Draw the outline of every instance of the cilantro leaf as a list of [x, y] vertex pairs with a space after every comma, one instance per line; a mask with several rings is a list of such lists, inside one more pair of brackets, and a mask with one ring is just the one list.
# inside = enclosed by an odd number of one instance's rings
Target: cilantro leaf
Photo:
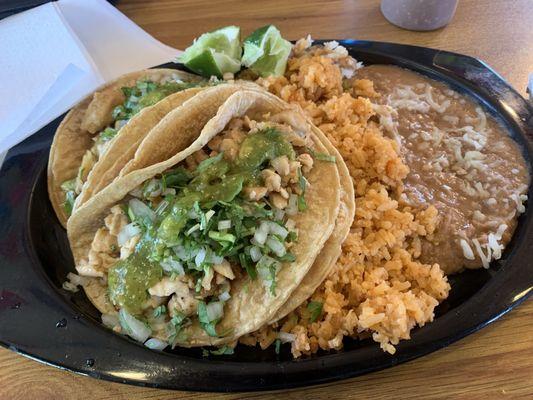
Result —
[[242, 251], [239, 255], [239, 260], [241, 264], [245, 269], [252, 280], [254, 280], [257, 278], [257, 274], [256, 270], [251, 264], [251, 259], [243, 252]]
[[316, 152], [312, 149], [307, 147], [307, 151], [310, 153], [313, 158], [319, 161], [331, 162], [335, 163], [337, 161], [336, 160], [335, 156], [330, 155], [326, 153]]
[[307, 306], [307, 310], [309, 311], [310, 315], [310, 322], [312, 323], [316, 321], [320, 316], [322, 313], [323, 308], [323, 304], [322, 302], [314, 301], [310, 301]]
[[223, 355], [230, 355], [234, 354], [234, 350], [233, 348], [226, 345], [214, 350], [203, 349], [202, 352], [203, 357], [207, 357], [211, 354], [212, 355], [218, 356]]
[[218, 321], [217, 320], [213, 321], [210, 320], [207, 313], [207, 307], [205, 302], [199, 300], [198, 305], [198, 318], [201, 326], [208, 335], [212, 337], [218, 337], [216, 330], [216, 325]]
[[153, 316], [157, 318], [158, 317], [167, 313], [167, 310], [165, 305], [161, 305], [157, 307], [156, 307], [153, 312]]
[[306, 210], [307, 208], [307, 204], [305, 199], [303, 195], [299, 195], [301, 196], [298, 196], [298, 201], [297, 203], [298, 207], [298, 211], [302, 212]]
[[163, 174], [162, 177], [163, 188], [180, 188], [186, 185], [192, 178], [192, 174], [187, 170], [183, 167], [180, 167], [170, 170]]
[[118, 132], [118, 130], [110, 127], [107, 127], [106, 129], [99, 134], [99, 139], [104, 142], [105, 142], [109, 141], [115, 137]]
[[65, 210], [68, 215], [71, 215], [76, 197], [76, 193], [72, 190], [70, 190], [65, 193], [65, 201], [63, 205], [63, 206]]
[[276, 339], [275, 342], [275, 353], [279, 355], [280, 354], [281, 346], [281, 341], [280, 339]]
[[277, 257], [278, 260], [282, 262], [293, 262], [297, 259], [296, 258], [293, 253], [287, 252], [286, 254], [280, 257]]

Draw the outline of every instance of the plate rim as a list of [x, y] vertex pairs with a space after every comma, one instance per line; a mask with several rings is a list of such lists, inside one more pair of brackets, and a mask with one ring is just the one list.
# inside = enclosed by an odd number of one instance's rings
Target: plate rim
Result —
[[[382, 355], [377, 357], [382, 364], [351, 368], [360, 349], [349, 352], [333, 352], [294, 361], [252, 363], [229, 361], [223, 359], [185, 360], [194, 367], [198, 364], [207, 364], [213, 367], [223, 366], [226, 373], [216, 378], [222, 383], [236, 374], [245, 373], [243, 366], [256, 370], [267, 367], [276, 370], [271, 380], [257, 377], [247, 382], [227, 381], [223, 385], [213, 388], [183, 381], [161, 383], [144, 379], [129, 378], [102, 372], [92, 366], [66, 361], [53, 360], [37, 354], [26, 346], [17, 345], [11, 340], [6, 340], [0, 326], [0, 345], [11, 349], [24, 356], [43, 363], [80, 374], [116, 382], [161, 388], [217, 392], [271, 390], [316, 385], [356, 376], [390, 367], [425, 355], [444, 347], [488, 325], [521, 303], [531, 295], [533, 282], [528, 283], [527, 274], [523, 283], [530, 288], [519, 297], [499, 299], [498, 306], [486, 309], [481, 318], [478, 314], [478, 322], [456, 326], [455, 335], [448, 334], [438, 340], [427, 338], [427, 334], [446, 322], [456, 322], [460, 314], [472, 306], [472, 302], [490, 296], [490, 292], [497, 289], [514, 277], [499, 273], [500, 279], [491, 279], [481, 290], [455, 309], [438, 318], [439, 324], [435, 322], [413, 331], [412, 339], [400, 342], [395, 356]], [[448, 77], [444, 80], [448, 85], [453, 78], [463, 85], [477, 92], [482, 99], [491, 91], [491, 83], [505, 88], [515, 101], [510, 106], [508, 100], [494, 99], [483, 103], [493, 109], [505, 108], [503, 104], [515, 111], [518, 120], [509, 115], [505, 115], [506, 122], [515, 124], [511, 131], [521, 130], [526, 145], [521, 149], [526, 152], [531, 163], [533, 128], [533, 112], [525, 100], [493, 70], [481, 61], [468, 56], [422, 47], [383, 42], [344, 40], [338, 42], [356, 52], [363, 50], [378, 57], [394, 57], [402, 63], [417, 67], [418, 72], [431, 71], [430, 78], [434, 75]], [[435, 71], [435, 59], [442, 55], [453, 56], [486, 72], [492, 80], [484, 82], [471, 81], [454, 71], [443, 69]], [[0, 182], [13, 158], [29, 149], [39, 135], [36, 134], [9, 151], [0, 172]], [[532, 213], [528, 207], [515, 233], [522, 240], [533, 237]], [[84, 327], [84, 332], [94, 328], [94, 322], [82, 317], [75, 320], [75, 312], [71, 304], [62, 304], [71, 308], [69, 326], [75, 326], [77, 321], [82, 321], [80, 328]], [[56, 296], [55, 305], [66, 301], [56, 291], [51, 282], [47, 282], [50, 296]], [[120, 339], [121, 343], [132, 342], [99, 326], [102, 335]], [[322, 368], [340, 368], [333, 373], [320, 376], [316, 372]], [[178, 359], [182, 357], [147, 350], [153, 355], [159, 354], [166, 358]], [[532, 264], [527, 261], [525, 271], [533, 272]], [[417, 60], [412, 60], [405, 56], [410, 50]], [[43, 131], [60, 120], [62, 116], [39, 131]], [[171, 64], [174, 68], [183, 69], [179, 64]], [[527, 121], [520, 120], [524, 114], [529, 117]], [[0, 322], [6, 314], [0, 311]], [[212, 372], [217, 372], [215, 368], [206, 368]], [[530, 182], [529, 192], [531, 196], [532, 186]], [[326, 39], [314, 43], [324, 43]], [[48, 152], [46, 147], [40, 151]], [[143, 346], [135, 343], [139, 349]], [[376, 342], [373, 347], [379, 347]]]

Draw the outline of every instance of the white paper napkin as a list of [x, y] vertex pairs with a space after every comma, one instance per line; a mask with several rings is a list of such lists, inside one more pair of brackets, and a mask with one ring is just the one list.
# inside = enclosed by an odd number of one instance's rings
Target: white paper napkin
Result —
[[104, 0], [59, 0], [4, 19], [0, 23], [0, 132], [0, 166], [3, 153], [60, 115], [100, 85], [125, 73], [149, 67], [170, 61], [181, 52], [159, 42]]

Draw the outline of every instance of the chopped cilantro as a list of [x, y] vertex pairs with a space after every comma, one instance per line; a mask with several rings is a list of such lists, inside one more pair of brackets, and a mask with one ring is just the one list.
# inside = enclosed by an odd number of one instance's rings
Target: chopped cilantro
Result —
[[197, 279], [195, 286], [195, 292], [198, 293], [201, 291], [202, 285], [201, 287], [202, 282], [202, 278], [201, 277]]
[[166, 327], [168, 335], [168, 343], [174, 346], [175, 342], [183, 327], [191, 320], [183, 314], [178, 312], [176, 315], [171, 318]]
[[73, 209], [76, 196], [75, 192], [72, 190], [70, 190], [65, 193], [65, 201], [63, 205], [67, 215], [71, 215]]
[[315, 159], [322, 161], [335, 163], [336, 161], [336, 160], [335, 156], [323, 153], [315, 153]]
[[68, 180], [62, 183], [61, 185], [61, 189], [66, 192], [69, 191], [74, 191], [76, 186], [76, 179], [74, 178], [75, 179]]
[[154, 309], [153, 316], [157, 318], [158, 317], [167, 313], [167, 310], [165, 305], [160, 305]]
[[276, 339], [275, 342], [275, 353], [279, 355], [280, 354], [281, 346], [281, 341], [280, 339]]
[[218, 337], [216, 330], [216, 325], [218, 322], [217, 320], [211, 321], [208, 316], [206, 303], [202, 301], [198, 301], [198, 318], [201, 326], [208, 335], [212, 337]]
[[270, 279], [270, 293], [275, 296], [276, 294], [276, 286], [277, 288], [276, 281], [276, 275], [278, 267], [277, 263], [272, 263], [269, 265]]
[[241, 264], [245, 269], [252, 280], [255, 280], [257, 277], [257, 273], [255, 269], [251, 264], [251, 259], [243, 252], [242, 251], [239, 255], [239, 259]]
[[172, 324], [176, 327], [181, 326], [184, 321], [186, 320], [186, 316], [183, 314], [178, 312], [176, 315], [171, 318], [171, 320]]
[[178, 168], [170, 170], [163, 174], [162, 175], [162, 179], [163, 189], [170, 188], [182, 188], [192, 179], [192, 175], [189, 171], [182, 167], [178, 167]]
[[296, 232], [294, 231], [290, 231], [287, 237], [287, 241], [290, 242], [296, 242], [298, 238], [298, 236]]
[[158, 83], [147, 80], [139, 80], [134, 87], [122, 87], [121, 89], [125, 97], [125, 101], [113, 110], [112, 116], [115, 121], [120, 120], [128, 120], [144, 108], [155, 104], [159, 101], [171, 94], [191, 87], [198, 86], [199, 83], [170, 82], [164, 83]]
[[216, 355], [230, 355], [234, 354], [234, 349], [228, 346], [224, 346], [212, 352], [211, 353], [211, 354]]
[[134, 221], [136, 220], [135, 214], [134, 214], [132, 209], [128, 206], [127, 209], [127, 214], [129, 218], [129, 220], [133, 222]]
[[301, 172], [301, 170], [299, 170], [298, 173], [298, 181], [299, 187], [303, 195], [305, 193], [307, 182], [306, 178], [305, 178]]
[[118, 131], [117, 129], [109, 127], [106, 128], [106, 129], [99, 134], [99, 139], [104, 142], [105, 142], [109, 141], [115, 137]]
[[208, 236], [212, 239], [218, 242], [226, 242], [235, 243], [236, 239], [236, 237], [232, 234], [228, 233], [224, 233], [216, 231], [209, 231]]
[[314, 301], [310, 301], [307, 306], [307, 310], [309, 311], [310, 315], [310, 322], [312, 323], [316, 321], [320, 316], [322, 313], [323, 308], [323, 304], [322, 302]]
[[307, 182], [300, 169], [298, 171], [298, 179], [299, 187], [301, 192], [299, 196], [298, 195], [298, 199], [297, 206], [298, 204], [298, 209], [301, 213], [307, 209], [307, 206], [304, 195], [305, 195], [306, 187]]
[[120, 205], [120, 206], [123, 211], [128, 217], [128, 222], [133, 222], [130, 218], [129, 213], [129, 209], [128, 205], [123, 203], [123, 204]]
[[217, 155], [213, 157], [208, 158], [200, 162], [197, 167], [195, 171], [195, 175], [198, 175], [205, 171], [211, 166], [223, 160], [223, 152], [222, 152]]
[[293, 262], [297, 259], [296, 258], [293, 253], [287, 252], [286, 254], [280, 257], [277, 257], [278, 260], [284, 262]]
[[207, 357], [210, 355], [220, 356], [221, 355], [230, 355], [234, 354], [234, 349], [231, 347], [225, 345], [215, 350], [202, 349], [202, 353], [203, 357]]
[[320, 161], [331, 162], [335, 163], [336, 161], [336, 157], [325, 153], [317, 152], [310, 148], [307, 148], [308, 152], [310, 153], [313, 158]]
[[307, 203], [306, 203], [304, 195], [300, 195], [299, 197], [298, 195], [298, 201], [297, 203], [298, 207], [298, 211], [302, 212], [306, 210], [307, 208]]

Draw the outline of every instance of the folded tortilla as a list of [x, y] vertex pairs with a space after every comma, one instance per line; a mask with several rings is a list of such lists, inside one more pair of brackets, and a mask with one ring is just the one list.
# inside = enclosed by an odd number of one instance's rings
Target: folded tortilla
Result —
[[[163, 161], [187, 147], [195, 136], [187, 132], [198, 132], [198, 124], [202, 121], [184, 121], [185, 115], [180, 116], [180, 111], [187, 108], [200, 107], [209, 115], [210, 111], [219, 107], [228, 96], [241, 88], [259, 88], [255, 84], [243, 81], [236, 84], [218, 84], [216, 88], [206, 86], [191, 88], [168, 96], [153, 106], [143, 109], [123, 127], [121, 133], [110, 144], [104, 156], [94, 167], [74, 205], [73, 212], [82, 205], [92, 196], [109, 184], [119, 176], [123, 176], [137, 169]], [[161, 146], [164, 142], [158, 138], [148, 134], [155, 126], [167, 124], [165, 117], [169, 112], [178, 109], [170, 120], [172, 124], [168, 128], [179, 124], [186, 132], [181, 136], [192, 139], [188, 141], [170, 141]], [[166, 133], [166, 129], [160, 127], [155, 131]], [[208, 110], [205, 99], [207, 95], [210, 99]], [[206, 94], [198, 95], [203, 91], [207, 91]], [[214, 98], [212, 88], [216, 94]]]
[[[125, 98], [122, 88], [134, 86], [137, 81], [147, 79], [154, 82], [161, 82], [171, 79], [186, 82], [196, 82], [202, 80], [197, 76], [173, 69], [151, 69], [127, 74], [105, 85], [75, 106], [65, 117], [57, 129], [50, 151], [48, 167], [48, 189], [51, 202], [61, 224], [65, 226], [69, 216], [64, 206], [65, 194], [61, 187], [64, 182], [74, 179], [77, 175], [85, 155], [94, 144], [94, 136], [113, 123], [112, 113], [115, 107], [124, 102]], [[163, 103], [143, 109], [126, 123], [111, 140], [105, 152], [88, 173], [84, 188], [88, 187], [83, 196], [78, 196], [74, 208], [78, 207], [97, 191], [111, 182], [131, 156], [142, 139], [154, 125], [154, 114], [157, 122], [164, 113], [177, 107], [196, 93], [200, 89], [194, 88], [178, 92], [164, 99]]]
[[314, 128], [313, 131], [328, 151], [331, 156], [335, 157], [340, 180], [340, 205], [333, 232], [326, 242], [322, 250], [314, 261], [313, 265], [301, 283], [279, 310], [269, 323], [269, 325], [281, 319], [294, 310], [310, 297], [333, 270], [336, 262], [342, 252], [342, 245], [350, 231], [353, 221], [355, 213], [355, 199], [353, 183], [347, 167], [342, 157], [338, 151], [318, 128]]
[[[125, 167], [118, 178], [86, 201], [68, 221], [67, 230], [72, 251], [77, 267], [86, 258], [96, 233], [104, 224], [104, 220], [112, 207], [124, 201], [130, 192], [149, 180], [171, 168], [202, 148], [212, 139], [222, 132], [233, 118], [246, 116], [258, 118], [268, 113], [275, 114], [289, 111], [298, 115], [299, 111], [277, 98], [262, 91], [246, 89], [236, 84], [233, 93], [225, 87], [206, 89], [190, 99], [184, 106], [168, 113], [150, 132], [139, 148], [130, 165], [131, 172]], [[305, 279], [325, 245], [338, 225], [343, 227], [336, 231], [335, 239], [323, 261], [329, 269], [333, 264], [346, 233], [346, 225], [352, 210], [348, 200], [351, 182], [346, 190], [341, 188], [338, 165], [330, 162], [317, 162], [305, 179], [310, 183], [305, 195], [307, 209], [293, 217], [299, 234], [297, 242], [291, 249], [296, 261], [285, 263], [276, 276], [277, 290], [274, 296], [259, 279], [252, 279], [246, 274], [231, 282], [231, 297], [225, 304], [224, 315], [216, 328], [221, 332], [229, 332], [225, 337], [210, 337], [202, 328], [197, 320], [183, 329], [184, 336], [177, 343], [182, 346], [218, 345], [235, 341], [238, 337], [256, 330], [276, 317], [280, 309], [304, 281], [305, 289], [297, 298], [308, 294], [325, 272], [323, 268], [315, 268], [312, 281], [306, 283]], [[100, 311], [107, 313], [114, 307], [102, 292], [106, 281], [92, 278], [91, 285], [84, 285], [87, 295]], [[332, 149], [325, 138], [310, 124], [305, 128], [316, 152], [332, 154]], [[341, 194], [348, 205], [341, 206]], [[342, 217], [338, 217], [340, 208], [344, 209]], [[177, 148], [182, 150], [172, 154]], [[156, 162], [152, 164], [154, 153]]]

